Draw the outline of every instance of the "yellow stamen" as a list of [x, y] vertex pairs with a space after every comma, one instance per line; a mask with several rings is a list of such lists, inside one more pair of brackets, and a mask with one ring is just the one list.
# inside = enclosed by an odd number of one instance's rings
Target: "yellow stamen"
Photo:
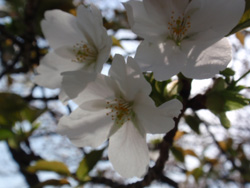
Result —
[[92, 46], [81, 41], [81, 42], [74, 45], [73, 47], [73, 51], [76, 57], [76, 58], [71, 61], [81, 63], [86, 63], [88, 65], [96, 61], [98, 53], [95, 47]]
[[174, 41], [178, 45], [180, 45], [182, 40], [186, 37], [186, 34], [188, 30], [191, 26], [190, 20], [190, 16], [184, 17], [184, 15], [176, 17], [178, 18], [176, 20], [175, 17], [175, 13], [176, 12], [172, 11], [172, 16], [170, 17], [170, 21], [168, 23], [168, 30], [170, 31], [170, 35], [169, 38]]
[[111, 101], [107, 101], [106, 104], [107, 105], [106, 108], [111, 110], [110, 111], [110, 112], [105, 115], [110, 116], [111, 116], [111, 119], [114, 120], [115, 120], [116, 124], [121, 125], [125, 122], [131, 120], [132, 110], [132, 103], [128, 102], [125, 100], [121, 98], [117, 99], [117, 98]]

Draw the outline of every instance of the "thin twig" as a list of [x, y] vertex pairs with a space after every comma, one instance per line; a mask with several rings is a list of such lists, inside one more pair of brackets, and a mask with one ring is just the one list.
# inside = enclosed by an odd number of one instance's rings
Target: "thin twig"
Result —
[[226, 158], [230, 161], [234, 168], [234, 169], [238, 170], [241, 174], [244, 174], [245, 173], [244, 169], [241, 168], [235, 164], [234, 158], [231, 157], [233, 156], [231, 156], [221, 147], [219, 143], [216, 139], [212, 132], [209, 129], [209, 127], [207, 123], [203, 122], [209, 134], [213, 140], [215, 144], [222, 154], [226, 156]]
[[247, 72], [243, 74], [240, 78], [235, 81], [235, 85], [237, 83], [250, 73], [250, 70], [247, 71]]

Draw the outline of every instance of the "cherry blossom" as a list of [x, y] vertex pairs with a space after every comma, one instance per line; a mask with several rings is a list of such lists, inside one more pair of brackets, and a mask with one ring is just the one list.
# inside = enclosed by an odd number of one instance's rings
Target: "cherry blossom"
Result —
[[147, 0], [139, 1], [131, 0], [124, 4], [127, 12], [128, 18], [132, 31], [144, 39], [144, 40], [138, 47], [135, 58], [143, 71], [152, 71], [157, 80], [165, 80], [181, 72], [187, 77], [197, 79], [201, 79], [213, 77], [217, 73], [225, 68], [231, 60], [231, 46], [225, 37], [237, 23], [241, 17], [244, 11], [245, 4], [245, 0], [155, 0]]
[[[60, 73], [67, 71], [78, 70], [82, 69], [90, 73], [96, 74], [101, 72], [104, 63], [108, 60], [112, 43], [111, 37], [108, 36], [106, 30], [103, 25], [101, 12], [93, 5], [86, 9], [82, 4], [77, 9], [77, 15], [76, 17], [60, 10], [54, 10], [46, 11], [44, 19], [41, 24], [42, 30], [45, 36], [53, 50], [46, 55], [42, 60], [40, 65], [37, 69], [38, 74], [35, 78], [35, 82], [43, 86], [51, 88], [57, 88], [61, 86], [62, 77]], [[94, 76], [89, 76], [90, 80], [94, 78]], [[88, 82], [87, 76], [84, 83]]]
[[108, 156], [115, 170], [123, 176], [128, 177], [136, 176], [140, 177], [146, 172], [149, 162], [149, 158], [148, 149], [146, 141], [146, 133], [165, 133], [171, 130], [174, 126], [174, 122], [173, 118], [179, 115], [182, 105], [178, 100], [174, 99], [165, 103], [158, 107], [156, 107], [153, 101], [149, 96], [151, 89], [150, 84], [146, 81], [134, 59], [128, 56], [128, 62], [126, 65], [124, 59], [121, 55], [115, 55], [109, 74], [111, 76], [98, 75], [95, 81], [91, 82], [81, 91], [81, 81], [85, 79], [82, 75], [80, 71], [75, 71], [64, 73], [63, 78], [63, 89], [65, 92], [79, 107], [68, 116], [62, 117], [59, 122], [58, 132], [66, 136], [77, 146], [82, 147], [86, 146], [97, 147], [109, 139]]

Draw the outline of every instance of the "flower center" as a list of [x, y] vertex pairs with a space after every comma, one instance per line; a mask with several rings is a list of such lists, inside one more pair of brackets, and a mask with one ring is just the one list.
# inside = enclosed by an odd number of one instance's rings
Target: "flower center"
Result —
[[87, 65], [89, 65], [96, 61], [98, 53], [96, 49], [92, 46], [81, 41], [80, 43], [76, 43], [73, 47], [73, 52], [75, 53], [76, 59], [71, 60], [74, 62], [87, 63]]
[[170, 32], [170, 36], [168, 38], [174, 41], [175, 41], [176, 45], [180, 46], [183, 39], [185, 39], [186, 35], [186, 34], [188, 30], [191, 26], [190, 20], [190, 16], [184, 17], [184, 13], [181, 18], [181, 16], [176, 17], [174, 11], [172, 11], [172, 14], [169, 22], [168, 23], [168, 29]]
[[121, 126], [121, 125], [127, 121], [131, 120], [132, 112], [132, 103], [130, 102], [128, 102], [123, 99], [119, 98], [120, 99], [115, 99], [112, 101], [107, 101], [106, 104], [106, 109], [110, 109], [111, 111], [105, 114], [108, 116], [111, 116], [112, 120], [113, 120], [117, 123], [116, 124]]

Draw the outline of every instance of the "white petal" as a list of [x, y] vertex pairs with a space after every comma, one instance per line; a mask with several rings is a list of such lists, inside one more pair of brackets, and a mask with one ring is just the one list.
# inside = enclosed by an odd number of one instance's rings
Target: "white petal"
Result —
[[110, 137], [108, 153], [109, 158], [115, 170], [122, 176], [127, 178], [135, 176], [140, 177], [146, 172], [149, 161], [149, 156], [145, 136], [143, 138], [142, 136], [131, 122], [129, 121], [122, 126], [117, 132]]
[[[87, 72], [83, 70], [79, 70], [77, 71], [71, 71], [62, 73], [63, 78], [62, 81], [62, 88], [67, 96], [72, 99], [75, 99], [84, 89], [90, 82], [94, 81], [96, 77], [96, 73], [93, 73]], [[91, 97], [86, 97], [89, 98]]]
[[86, 111], [90, 111], [93, 112], [91, 111], [95, 112], [100, 110], [101, 109], [105, 109], [107, 105], [106, 101], [103, 99], [99, 99], [95, 100], [90, 100], [83, 103], [79, 106], [82, 109]]
[[135, 58], [139, 65], [142, 69], [144, 71], [153, 71], [155, 79], [160, 80], [166, 80], [179, 73], [183, 66], [185, 66], [187, 57], [180, 49], [180, 48], [173, 43], [173, 41], [168, 41], [165, 43], [156, 43], [154, 44], [143, 41], [139, 46], [136, 53]]
[[209, 28], [204, 31], [200, 32], [195, 32], [195, 34], [191, 33], [189, 38], [186, 38], [188, 39], [182, 41], [182, 44], [186, 42], [186, 41], [189, 42], [189, 41], [191, 42], [193, 41], [195, 43], [200, 43], [202, 42], [207, 43], [205, 42], [209, 43], [210, 42], [211, 44], [219, 40], [224, 37], [225, 34], [222, 35], [217, 33], [217, 32]]
[[[172, 15], [173, 10], [177, 15], [182, 15], [184, 12], [189, 2], [189, 0], [144, 0], [143, 3], [148, 15], [150, 15], [155, 22], [165, 25], [167, 22], [168, 24], [169, 19]], [[165, 29], [167, 30], [167, 25]]]
[[183, 70], [182, 68], [182, 73], [187, 77], [197, 79], [204, 79], [213, 77], [214, 75], [219, 73], [219, 71], [224, 70], [227, 66], [231, 60], [231, 46], [229, 43], [228, 39], [225, 38], [208, 47], [207, 43], [198, 44], [194, 47], [188, 57], [188, 61], [187, 65]]
[[114, 81], [108, 77], [98, 74], [99, 75], [89, 73], [84, 71], [80, 72], [76, 71], [77, 72], [72, 72], [64, 73], [63, 76], [62, 88], [69, 97], [74, 100], [74, 102], [80, 105], [85, 102], [91, 100], [105, 99], [114, 98], [116, 92], [117, 94], [118, 92], [117, 87]]
[[100, 73], [102, 71], [104, 63], [106, 63], [110, 55], [110, 52], [112, 44], [112, 40], [110, 37], [106, 39], [105, 46], [101, 49], [99, 49], [97, 59], [95, 65], [95, 70], [93, 71]]
[[122, 92], [124, 96], [123, 96], [126, 100], [130, 101], [134, 99], [135, 95], [139, 90], [143, 90], [147, 93], [150, 94], [151, 90], [151, 86], [150, 85], [145, 79], [141, 72], [140, 68], [139, 67], [133, 58], [129, 57], [128, 58], [128, 62], [126, 65], [124, 59], [121, 55], [115, 55], [114, 59], [113, 60], [112, 65], [110, 69], [109, 74], [116, 82]]
[[[138, 64], [134, 58], [130, 57], [128, 57], [127, 60], [127, 70], [129, 70], [133, 72], [133, 74], [130, 73], [128, 76], [127, 81], [128, 79], [128, 84], [129, 82], [131, 87], [133, 85], [130, 83], [137, 83], [137, 86], [135, 87], [139, 88], [146, 94], [150, 94], [152, 90], [151, 86], [145, 79], [144, 75], [143, 75], [141, 70]], [[129, 88], [129, 93], [133, 93], [131, 92], [136, 90], [134, 88]], [[135, 79], [133, 80], [129, 80], [132, 76]]]
[[163, 24], [168, 22], [168, 18], [172, 11], [168, 11], [167, 9], [172, 6], [169, 5], [170, 1], [160, 0], [144, 0], [143, 3], [145, 9], [147, 13], [147, 15], [150, 15], [153, 20], [158, 24]]
[[52, 52], [46, 54], [44, 58], [40, 61], [40, 64], [37, 69], [38, 75], [35, 76], [35, 80], [33, 81], [39, 85], [53, 89], [55, 88], [59, 88], [61, 86], [62, 78], [61, 73], [65, 71], [70, 71], [74, 70], [79, 69], [83, 66], [82, 65], [77, 63], [72, 62], [66, 59], [64, 59]]
[[[245, 5], [245, 1], [243, 0], [192, 0], [189, 5], [187, 9], [187, 12], [193, 12], [191, 16], [191, 21], [190, 19], [191, 25], [190, 32], [199, 32], [204, 31], [204, 32], [210, 29], [216, 32], [217, 33], [217, 37], [219, 38], [223, 37], [231, 31], [234, 26], [238, 23], [244, 11]], [[211, 40], [215, 37], [211, 36]], [[208, 36], [204, 36], [205, 39]]]
[[87, 8], [82, 5], [79, 5], [77, 9], [77, 20], [78, 26], [81, 30], [81, 31], [87, 39], [88, 42], [93, 45], [97, 48], [103, 48], [103, 41], [108, 40], [104, 38], [108, 38], [106, 30], [103, 26], [101, 13], [100, 12], [93, 4], [90, 8], [90, 9]]
[[54, 50], [55, 54], [56, 54], [61, 57], [67, 59], [69, 61], [73, 62], [74, 59], [75, 61], [76, 57], [76, 56], [74, 52], [73, 51], [73, 47], [71, 46], [62, 46], [60, 47], [59, 47]]
[[[136, 13], [136, 12], [140, 12], [138, 10], [142, 10], [143, 10], [143, 6], [142, 2], [138, 1], [129, 1], [125, 3], [123, 3], [124, 8], [125, 8], [128, 20], [130, 27], [134, 27], [133, 26], [135, 23], [135, 19], [133, 19], [137, 16], [134, 15], [134, 12]], [[134, 11], [133, 10], [133, 8], [136, 9], [137, 11], [132, 12]], [[140, 15], [139, 13], [138, 15]], [[142, 18], [143, 20], [143, 17]]]
[[90, 6], [90, 8], [87, 8], [82, 5], [79, 5], [77, 9], [77, 19], [78, 25], [81, 30], [83, 34], [87, 39], [87, 43], [93, 46], [98, 51], [97, 58], [96, 62], [94, 62], [92, 67], [93, 71], [97, 72], [101, 72], [103, 65], [107, 61], [109, 57], [112, 44], [112, 39], [107, 34], [107, 32], [103, 25], [101, 12], [93, 5]]
[[67, 105], [69, 100], [70, 100], [69, 96], [65, 93], [63, 89], [61, 88], [59, 95], [59, 100], [66, 106]]
[[144, 127], [147, 133], [157, 134], [161, 133], [165, 133], [171, 130], [174, 126], [174, 122], [173, 118], [178, 116], [182, 107], [182, 104], [176, 99], [166, 102], [157, 108], [154, 103], [149, 96], [147, 96], [142, 93], [137, 96], [133, 109], [135, 112], [137, 120], [137, 123]]
[[81, 34], [76, 22], [76, 18], [72, 15], [68, 13], [64, 12], [60, 10], [53, 10], [49, 11], [45, 11], [45, 20], [42, 20], [41, 25], [43, 33], [51, 46], [51, 47], [55, 49], [59, 47], [69, 45], [73, 45], [80, 41], [84, 41], [86, 40], [82, 34]]
[[112, 121], [110, 121], [110, 116], [109, 118], [106, 114], [106, 110], [101, 110], [94, 112], [90, 112], [84, 111], [79, 108], [78, 108], [69, 115], [71, 116], [65, 116], [61, 118], [58, 125], [57, 130], [60, 134], [65, 135], [70, 139], [72, 143], [79, 147], [83, 147], [87, 146], [96, 147], [100, 146], [103, 142], [107, 140], [110, 129], [112, 125]]
[[90, 4], [90, 9], [93, 16], [99, 25], [103, 25], [103, 20], [101, 12], [94, 4]]
[[164, 36], [166, 32], [166, 26], [162, 24], [155, 23], [155, 19], [151, 19], [151, 15], [148, 15], [143, 4], [143, 2], [135, 1], [130, 1], [128, 2], [123, 4], [126, 10], [128, 18], [129, 23], [133, 32], [145, 39], [150, 40], [148, 41], [162, 40], [162, 39], [167, 36]]
[[[110, 40], [109, 40], [106, 46], [97, 53], [97, 60], [92, 62], [90, 65], [88, 62], [82, 62], [78, 63], [83, 65], [82, 66], [85, 71], [92, 72], [100, 73], [102, 71], [103, 65], [108, 59], [110, 54], [110, 50], [112, 45], [112, 41]], [[57, 55], [61, 57], [66, 59], [71, 62], [76, 61], [76, 57], [77, 58], [73, 49], [71, 46], [63, 46], [54, 50]]]

